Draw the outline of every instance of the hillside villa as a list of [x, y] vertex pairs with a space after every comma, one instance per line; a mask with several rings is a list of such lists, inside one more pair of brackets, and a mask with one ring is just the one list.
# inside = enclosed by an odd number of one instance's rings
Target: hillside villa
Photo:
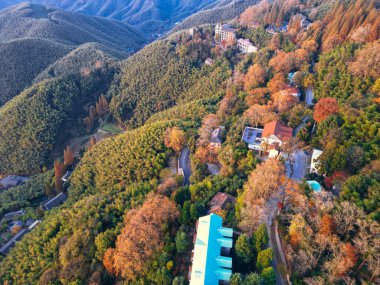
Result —
[[196, 232], [193, 239], [194, 245], [194, 249], [192, 252], [192, 265], [189, 269], [189, 276], [190, 285], [210, 285], [229, 284], [232, 273], [232, 258], [228, 256], [233, 245], [233, 229], [229, 228], [225, 228], [222, 226], [223, 220], [221, 217], [212, 213], [198, 219], [196, 227]]
[[257, 151], [263, 151], [268, 152], [269, 157], [275, 157], [279, 154], [279, 150], [285, 140], [292, 137], [293, 129], [284, 125], [278, 121], [274, 121], [269, 123], [265, 124], [264, 129], [248, 127], [245, 128], [242, 138], [242, 140], [248, 144], [248, 148]]
[[237, 42], [237, 47], [239, 48], [240, 52], [250, 54], [248, 53], [253, 53], [257, 52], [258, 48], [251, 43], [248, 39], [239, 39]]
[[284, 125], [279, 121], [274, 121], [264, 125], [262, 142], [266, 144], [266, 146], [270, 146], [281, 147], [285, 140], [291, 138], [292, 136], [293, 129]]

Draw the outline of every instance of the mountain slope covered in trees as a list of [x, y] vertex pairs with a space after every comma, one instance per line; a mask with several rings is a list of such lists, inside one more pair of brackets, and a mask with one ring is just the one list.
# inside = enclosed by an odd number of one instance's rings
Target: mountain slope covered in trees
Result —
[[[112, 20], [91, 17], [46, 7], [41, 5], [24, 3], [0, 11], [0, 57], [2, 76], [0, 80], [0, 106], [19, 93], [26, 87], [30, 86], [34, 78], [57, 60], [83, 44], [92, 42], [97, 44], [96, 49], [100, 52], [109, 53], [110, 59], [116, 55], [121, 59], [133, 51], [140, 48], [145, 42], [145, 38], [140, 32], [128, 25]], [[75, 60], [77, 65], [86, 64], [88, 57], [83, 59], [77, 56]], [[80, 50], [86, 49], [89, 45], [83, 45]]]
[[[67, 0], [63, 1], [49, 0], [32, 0], [29, 2], [40, 4], [55, 6], [69, 11], [78, 12], [92, 16], [98, 16], [110, 18], [125, 22], [138, 28], [149, 34], [153, 34], [166, 32], [176, 23], [202, 10], [220, 6], [224, 6], [228, 7], [228, 4], [237, 0], [183, 0], [179, 1], [165, 0], [154, 1], [152, 0], [138, 0], [128, 1], [118, 0], [96, 1], [89, 1]], [[6, 7], [10, 5], [19, 3], [23, 0], [13, 0], [0, 4], [0, 8]]]
[[[186, 284], [195, 225], [198, 218], [207, 214], [212, 197], [219, 191], [236, 197], [236, 204], [219, 211], [225, 226], [234, 228], [237, 235], [232, 254], [234, 268], [230, 284], [276, 284], [276, 277], [290, 278], [292, 284], [380, 284], [379, 264], [380, 260], [380, 174], [380, 46], [376, 15], [380, 8], [378, 0], [321, 1], [275, 0], [252, 6], [233, 22], [238, 36], [249, 39], [260, 48], [255, 54], [241, 54], [235, 46], [216, 43], [213, 38], [213, 26], [206, 26], [195, 30], [192, 36], [186, 31], [149, 45], [120, 64], [119, 72], [110, 85], [111, 73], [95, 64], [91, 73], [83, 72], [76, 77], [54, 78], [39, 84], [7, 103], [0, 112], [0, 138], [9, 133], [16, 146], [0, 142], [0, 167], [16, 171], [42, 167], [49, 156], [51, 145], [58, 142], [56, 130], [64, 123], [90, 121], [91, 113], [76, 111], [86, 101], [93, 103], [97, 98], [90, 98], [99, 85], [108, 87], [109, 111], [103, 120], [123, 126], [126, 132], [90, 145], [85, 151], [65, 188], [69, 198], [65, 204], [50, 211], [36, 212], [43, 221], [16, 245], [6, 257], [0, 257], [0, 283], [31, 284]], [[294, 129], [294, 135], [282, 144], [280, 157], [266, 159], [266, 149], [254, 153], [241, 138], [246, 126], [261, 127], [274, 120]], [[305, 166], [305, 177], [295, 180], [291, 171], [284, 171], [293, 163], [294, 151], [310, 156], [314, 148], [324, 151], [318, 160], [317, 173], [308, 173], [309, 160]], [[179, 152], [186, 144], [190, 150], [192, 175], [189, 186], [183, 186], [183, 179], [175, 172]], [[210, 146], [211, 131], [224, 125], [223, 142], [220, 148]], [[283, 250], [285, 261], [276, 257], [272, 230], [278, 228]], [[33, 203], [41, 194], [41, 189], [35, 193], [28, 191], [22, 193], [30, 214]], [[51, 171], [33, 178], [29, 187], [51, 181]], [[288, 94], [289, 73], [293, 74], [292, 86], [301, 92], [300, 98]], [[8, 204], [1, 211], [12, 209], [8, 190], [0, 194], [0, 200]], [[305, 180], [315, 180], [324, 188], [315, 194]], [[297, 13], [301, 13], [313, 22], [308, 29], [304, 28]], [[220, 173], [212, 176], [207, 168], [210, 163], [220, 166]], [[315, 99], [306, 104], [305, 96], [311, 89]], [[266, 212], [278, 213], [277, 217], [269, 220]], [[272, 221], [269, 233], [262, 221]], [[289, 23], [287, 31], [276, 30], [285, 23]], [[208, 56], [215, 60], [210, 66], [204, 63]], [[19, 195], [25, 188], [18, 187], [14, 195]], [[48, 131], [42, 138], [40, 132], [45, 126]], [[278, 258], [272, 268], [272, 258]], [[59, 72], [59, 66], [51, 66]]]

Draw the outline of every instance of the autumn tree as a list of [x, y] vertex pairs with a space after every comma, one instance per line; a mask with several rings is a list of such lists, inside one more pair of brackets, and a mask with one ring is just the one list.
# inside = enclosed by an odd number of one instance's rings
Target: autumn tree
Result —
[[270, 93], [275, 93], [282, 90], [286, 88], [287, 84], [286, 83], [286, 79], [284, 74], [282, 73], [276, 73], [273, 78], [268, 82], [268, 86]]
[[247, 8], [241, 15], [239, 19], [242, 26], [251, 27], [254, 22], [256, 22], [262, 24], [264, 23], [264, 17], [267, 12], [268, 14], [268, 12], [270, 8], [270, 4], [266, 1], [262, 1], [257, 4]]
[[244, 186], [244, 191], [239, 198], [239, 204], [242, 204], [240, 218], [240, 227], [249, 232], [252, 232], [258, 225], [262, 212], [260, 209], [269, 198], [275, 195], [279, 195], [281, 186], [285, 178], [284, 173], [284, 167], [278, 160], [272, 159], [268, 159], [268, 160], [258, 165], [255, 170], [253, 170], [249, 176], [247, 181]]
[[268, 160], [258, 165], [252, 172], [249, 176], [248, 180], [244, 186], [244, 190], [246, 191], [246, 202], [252, 199], [261, 198], [268, 199], [277, 192], [283, 181], [284, 177], [284, 167], [278, 160], [272, 159], [268, 159]]
[[202, 121], [202, 125], [200, 129], [199, 130], [199, 135], [198, 144], [201, 146], [205, 146], [209, 144], [211, 136], [212, 130], [218, 126], [219, 122], [219, 121], [218, 117], [214, 114], [210, 114], [206, 116], [205, 116]]
[[92, 135], [89, 141], [88, 148], [90, 150], [95, 146], [97, 142], [96, 143], [96, 138], [93, 136]]
[[90, 132], [94, 126], [97, 115], [96, 110], [96, 108], [92, 106], [90, 106], [88, 113], [88, 118], [87, 116], [84, 120], [87, 132]]
[[20, 225], [16, 225], [12, 227], [11, 231], [13, 235], [15, 235], [21, 231], [22, 227]]
[[335, 233], [336, 229], [335, 223], [332, 216], [328, 214], [324, 214], [321, 219], [320, 223], [319, 232], [320, 234], [328, 236], [334, 233]]
[[255, 127], [259, 126], [260, 125], [262, 126], [269, 122], [274, 121], [278, 119], [278, 115], [274, 112], [273, 112], [269, 106], [254, 104], [256, 105], [252, 105], [248, 110], [247, 109], [243, 115], [243, 117], [247, 119], [249, 123]]
[[274, 94], [271, 96], [272, 102], [272, 106], [281, 114], [288, 111], [299, 103], [299, 98], [295, 96], [288, 94], [287, 95], [285, 91], [283, 92], [278, 92]]
[[328, 117], [339, 112], [339, 108], [337, 100], [334, 98], [321, 98], [315, 106], [314, 113], [314, 119], [319, 123], [323, 121]]
[[371, 77], [375, 79], [380, 77], [380, 42], [373, 42], [375, 43], [368, 44], [362, 49], [359, 51], [355, 60], [349, 64], [349, 70], [355, 75], [366, 77]]
[[168, 196], [169, 197], [178, 186], [177, 180], [174, 177], [170, 177], [166, 179], [157, 187], [157, 192], [160, 194], [164, 196]]
[[99, 98], [95, 108], [96, 109], [96, 113], [101, 117], [103, 117], [109, 110], [109, 105], [107, 100], [104, 95], [101, 95]]
[[245, 99], [245, 101], [248, 106], [250, 106], [254, 104], [258, 104], [262, 105], [265, 104], [267, 98], [269, 93], [269, 89], [267, 88], [256, 88], [250, 91], [249, 90], [249, 94]]
[[308, 53], [312, 53], [317, 51], [318, 47], [318, 44], [315, 40], [311, 39], [309, 40], [307, 40], [303, 41], [301, 45], [302, 49], [306, 50]]
[[63, 192], [63, 182], [61, 179], [65, 173], [66, 172], [66, 168], [65, 164], [58, 160], [55, 160], [54, 163], [55, 184], [56, 191], [59, 192]]
[[164, 243], [167, 228], [175, 221], [178, 216], [178, 211], [174, 202], [165, 197], [157, 195], [150, 195], [144, 203], [139, 209], [132, 210], [128, 212], [125, 218], [125, 225], [117, 239], [115, 249], [108, 249], [104, 256], [103, 261], [104, 265], [110, 273], [124, 278], [126, 282], [134, 282], [139, 276], [145, 272], [147, 263], [158, 253], [162, 250]]
[[279, 51], [269, 62], [269, 66], [273, 68], [276, 73], [289, 73], [295, 66], [295, 54], [291, 52], [287, 53], [283, 51]]
[[164, 138], [164, 143], [166, 147], [171, 148], [176, 152], [180, 152], [183, 147], [184, 146], [186, 141], [186, 137], [185, 133], [181, 129], [177, 127], [172, 127], [174, 128], [169, 128], [165, 131]]
[[249, 68], [247, 73], [244, 78], [244, 87], [246, 91], [249, 91], [260, 86], [261, 84], [265, 83], [266, 76], [265, 71], [259, 64], [254, 64]]
[[230, 115], [232, 107], [232, 102], [234, 97], [234, 93], [232, 89], [233, 88], [228, 88], [224, 97], [221, 101], [217, 113], [218, 118], [219, 118], [222, 120], [224, 120], [226, 116]]
[[72, 166], [74, 164], [75, 160], [74, 152], [73, 151], [71, 147], [69, 146], [68, 145], [64, 151], [64, 164], [67, 166]]
[[199, 146], [196, 150], [195, 156], [200, 162], [205, 163], [210, 163], [217, 164], [218, 162], [218, 149], [208, 146]]
[[355, 266], [358, 259], [356, 252], [356, 250], [352, 244], [348, 242], [341, 245], [339, 248], [334, 251], [334, 258], [328, 262], [324, 265], [327, 270], [328, 274], [328, 278], [330, 282], [336, 282], [343, 277], [346, 276], [350, 269], [351, 269]]

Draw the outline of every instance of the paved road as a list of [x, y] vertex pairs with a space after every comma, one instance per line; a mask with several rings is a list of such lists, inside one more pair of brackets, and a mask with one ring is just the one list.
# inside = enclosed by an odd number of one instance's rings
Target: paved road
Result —
[[190, 161], [190, 151], [188, 147], [184, 147], [180, 154], [178, 162], [178, 165], [179, 169], [182, 169], [182, 171], [184, 178], [184, 185], [189, 185], [190, 183], [191, 170]]
[[313, 104], [313, 97], [314, 99], [313, 89], [310, 87], [306, 89], [306, 96], [305, 101], [308, 106], [314, 105]]
[[300, 130], [300, 129], [304, 127], [309, 119], [311, 119], [310, 116], [307, 116], [303, 117], [303, 118], [300, 125], [296, 127], [293, 131], [293, 135], [296, 136]]
[[287, 285], [289, 284], [285, 276], [282, 275], [279, 267], [286, 267], [285, 262], [284, 253], [282, 249], [281, 244], [278, 244], [278, 241], [276, 237], [277, 233], [277, 226], [276, 217], [278, 213], [278, 209], [277, 205], [280, 200], [279, 197], [272, 197], [266, 204], [264, 209], [263, 218], [266, 224], [269, 237], [269, 245], [272, 249], [274, 254], [273, 264], [272, 265], [276, 273], [276, 285]]
[[302, 150], [296, 150], [290, 155], [290, 159], [286, 161], [285, 166], [286, 164], [286, 171], [287, 177], [297, 181], [301, 181], [305, 176], [308, 173], [309, 167], [310, 156], [307, 154]]

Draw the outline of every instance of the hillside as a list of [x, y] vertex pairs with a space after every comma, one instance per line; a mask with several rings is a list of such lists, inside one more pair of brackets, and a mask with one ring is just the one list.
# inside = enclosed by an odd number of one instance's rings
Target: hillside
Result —
[[[46, 7], [40, 5], [23, 3], [0, 11], [0, 39], [1, 67], [4, 71], [0, 84], [0, 106], [30, 85], [35, 77], [58, 59], [85, 43], [98, 43], [97, 49], [100, 51], [109, 52], [109, 57], [125, 58], [128, 54], [141, 47], [145, 42], [144, 36], [134, 28], [117, 21], [91, 17]], [[87, 54], [94, 50], [94, 46], [83, 45], [80, 50], [90, 48]], [[80, 64], [81, 60], [78, 56], [76, 63]], [[84, 62], [88, 60], [88, 56], [83, 58]]]
[[[227, 15], [232, 18], [238, 15], [238, 11], [242, 12], [244, 8], [248, 7], [248, 4], [252, 4], [256, 1], [226, 0], [184, 0], [180, 1], [168, 0], [161, 0], [157, 1], [149, 0], [138, 0], [128, 1], [118, 0], [96, 1], [89, 1], [67, 0], [62, 1], [50, 0], [32, 0], [29, 2], [54, 6], [70, 11], [78, 12], [92, 16], [98, 16], [110, 18], [122, 21], [138, 28], [150, 35], [157, 34], [161, 34], [171, 29], [175, 24], [200, 11], [204, 10], [208, 10], [212, 8], [218, 8], [213, 12], [220, 13], [219, 18], [227, 14], [221, 12], [223, 8], [237, 10]], [[10, 5], [22, 2], [22, 0], [12, 0], [0, 4], [0, 8]], [[246, 2], [243, 9], [241, 4], [239, 4], [240, 8], [236, 8], [235, 2], [241, 3]], [[209, 12], [207, 17], [211, 17]]]
[[[212, 212], [223, 219], [223, 227], [233, 229], [233, 249], [228, 255], [232, 262], [230, 285], [320, 284], [380, 284], [380, 67], [379, 0], [274, 0], [251, 6], [232, 21], [237, 37], [250, 40], [258, 49], [250, 54], [241, 52], [234, 41], [218, 41], [212, 25], [175, 33], [166, 38], [150, 44], [119, 64], [98, 51], [93, 65], [82, 70], [75, 63], [77, 57], [91, 60], [85, 50], [74, 49], [63, 62], [81, 72], [75, 75], [54, 77], [36, 84], [5, 104], [0, 110], [0, 172], [40, 172], [24, 185], [0, 193], [0, 214], [23, 207], [28, 211], [21, 219], [37, 218], [43, 221], [26, 235], [4, 256], [0, 256], [0, 284], [79, 284], [188, 285], [189, 268], [197, 268], [191, 257], [204, 252], [203, 236], [199, 234], [199, 219]], [[124, 128], [122, 133], [100, 141], [93, 137], [73, 163], [65, 151], [63, 164], [56, 161], [54, 170], [46, 171], [53, 163], [52, 148], [63, 145], [66, 138], [97, 129], [102, 123]], [[41, 211], [37, 203], [58, 190], [68, 193], [68, 200], [51, 210]], [[177, 167], [183, 153], [187, 152], [191, 173], [188, 185]], [[59, 61], [45, 70], [41, 78], [63, 73]], [[74, 170], [67, 183], [57, 185], [65, 165]], [[12, 236], [7, 222], [1, 222], [0, 230]], [[220, 202], [218, 197], [225, 196], [230, 202]], [[104, 49], [98, 45], [87, 44], [89, 48]], [[82, 107], [93, 105], [86, 112]]]
[[218, 22], [228, 21], [240, 15], [245, 9], [254, 4], [258, 2], [258, 0], [236, 0], [232, 1], [220, 1], [211, 6], [204, 9], [195, 14], [192, 15], [185, 19], [173, 28], [173, 31], [178, 31], [200, 25], [209, 23], [214, 24]]
[[2, 75], [0, 78], [0, 84], [1, 88], [0, 93], [0, 106], [19, 93], [26, 87], [30, 85], [33, 79], [48, 66], [72, 50], [70, 46], [48, 40], [40, 39], [19, 39], [0, 44], [0, 71]]
[[60, 151], [64, 148], [68, 139], [85, 133], [85, 126], [83, 121], [87, 113], [83, 107], [89, 103], [93, 103], [97, 100], [99, 93], [107, 89], [115, 72], [114, 62], [103, 62], [99, 65], [94, 65], [84, 74], [67, 75], [45, 81], [34, 85], [12, 99], [0, 109], [0, 173], [4, 174], [17, 173], [32, 174], [41, 170], [45, 166], [51, 165], [53, 159], [52, 152], [57, 146]]
[[206, 98], [213, 95], [220, 88], [220, 84], [230, 76], [229, 66], [227, 60], [221, 60], [211, 67], [203, 64], [205, 59], [211, 54], [211, 47], [208, 41], [212, 32], [208, 29], [199, 31], [199, 37], [204, 40], [199, 43], [184, 35], [178, 36], [153, 43], [145, 48], [122, 63], [120, 73], [110, 93], [111, 98], [110, 109], [113, 116], [128, 127], [140, 126], [153, 114], [171, 107], [180, 102], [185, 102], [190, 100]]

